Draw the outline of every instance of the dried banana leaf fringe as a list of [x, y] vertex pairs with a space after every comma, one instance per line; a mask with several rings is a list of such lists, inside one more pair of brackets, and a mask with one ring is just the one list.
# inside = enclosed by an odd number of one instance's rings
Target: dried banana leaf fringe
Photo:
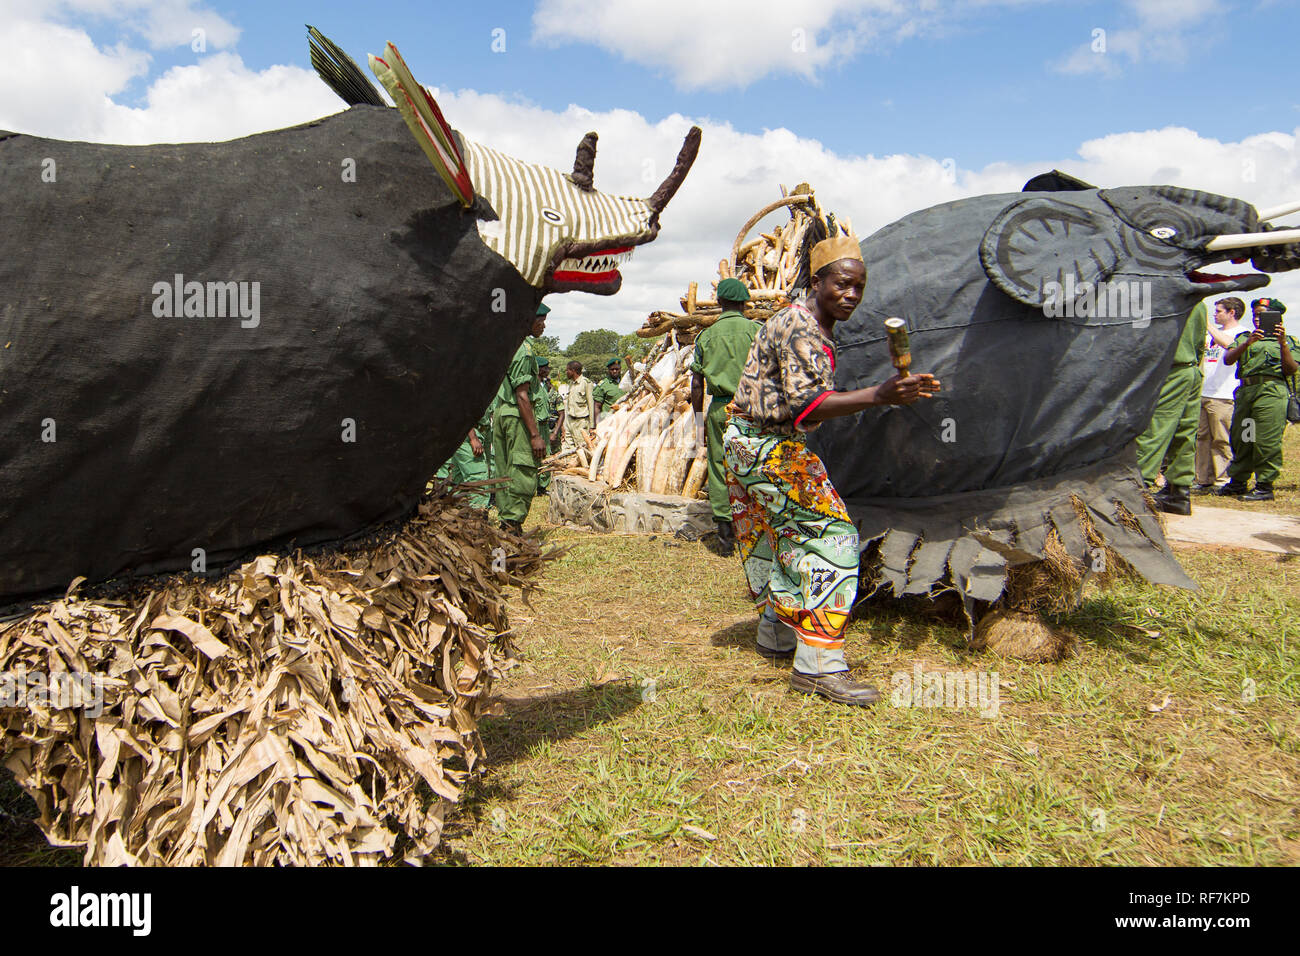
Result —
[[69, 597], [36, 606], [28, 616], [0, 625], [0, 674], [93, 674], [99, 691], [0, 708], [0, 758], [38, 805], [40, 826], [53, 845], [83, 847], [86, 865], [359, 865], [380, 863], [400, 852], [413, 863], [437, 848], [446, 812], [484, 756], [476, 722], [491, 708], [487, 691], [507, 649], [506, 585], [531, 589], [543, 564], [559, 553], [490, 526], [465, 500], [439, 486], [391, 539], [364, 550], [258, 557], [221, 578], [202, 582], [179, 577], [115, 600]]

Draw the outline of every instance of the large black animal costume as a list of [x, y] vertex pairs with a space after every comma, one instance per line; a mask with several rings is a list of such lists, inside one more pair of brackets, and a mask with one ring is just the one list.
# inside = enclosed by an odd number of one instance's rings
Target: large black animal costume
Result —
[[[1270, 229], [1244, 201], [1182, 188], [1152, 186], [1098, 189], [1055, 172], [1030, 181], [1025, 192], [974, 197], [922, 210], [881, 229], [860, 243], [869, 277], [863, 300], [850, 320], [837, 327], [839, 389], [863, 388], [892, 374], [883, 321], [898, 315], [908, 323], [916, 370], [936, 373], [945, 390], [934, 400], [827, 421], [811, 438], [857, 526], [877, 585], [888, 585], [897, 596], [953, 586], [967, 602], [995, 600], [1003, 591], [1007, 566], [1039, 559], [1052, 527], [1072, 557], [1092, 564], [1072, 498], [1080, 499], [1106, 543], [1150, 581], [1194, 588], [1172, 555], [1144, 498], [1132, 443], [1147, 425], [1187, 315], [1205, 296], [1245, 292], [1268, 284], [1266, 275], [1208, 276], [1194, 271], [1226, 255], [1207, 247], [1215, 237]], [[1292, 245], [1230, 243], [1262, 270], [1279, 271], [1300, 267], [1300, 247]]]
[[[132, 147], [65, 142], [0, 131], [0, 417], [0, 603], [64, 589], [78, 575], [95, 582], [121, 575], [218, 566], [258, 549], [338, 541], [411, 512], [430, 475], [450, 455], [490, 400], [544, 293], [577, 290], [612, 294], [622, 282], [616, 265], [659, 232], [658, 216], [685, 177], [699, 144], [693, 128], [670, 176], [649, 199], [608, 196], [591, 188], [596, 134], [584, 137], [572, 175], [522, 162], [452, 134], [425, 91], [393, 77], [398, 58], [391, 46], [375, 70], [403, 109], [386, 108], [352, 62], [331, 62], [335, 89], [360, 106], [305, 125], [221, 143]], [[445, 145], [413, 140], [422, 130]]]

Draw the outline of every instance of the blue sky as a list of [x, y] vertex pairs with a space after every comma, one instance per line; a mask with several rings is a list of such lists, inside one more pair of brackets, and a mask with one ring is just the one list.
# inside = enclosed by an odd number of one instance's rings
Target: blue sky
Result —
[[[566, 342], [584, 328], [635, 329], [653, 309], [672, 309], [689, 281], [709, 283], [741, 223], [788, 185], [808, 180], [825, 208], [850, 218], [861, 236], [917, 209], [970, 195], [1017, 190], [1031, 176], [1057, 166], [1101, 187], [1162, 182], [1219, 192], [1263, 206], [1300, 199], [1300, 93], [1293, 66], [1300, 19], [1297, 0], [924, 0], [920, 4], [891, 0], [535, 0], [529, 3], [277, 2], [234, 0], [0, 0], [0, 128], [57, 138], [126, 143], [220, 140], [309, 121], [343, 106], [310, 72], [304, 23], [315, 24], [361, 62], [394, 40], [418, 79], [435, 88], [450, 123], [473, 139], [530, 161], [567, 169], [583, 132], [600, 132], [597, 189], [646, 196], [649, 166], [662, 178], [690, 124], [704, 127], [700, 158], [664, 218], [664, 233], [623, 268], [624, 289], [611, 300], [577, 293], [554, 297], [551, 329]], [[1300, 275], [1276, 278], [1270, 292], [1300, 302]], [[195, 28], [206, 30], [203, 51], [190, 45]]]
[[[535, 40], [531, 3], [423, 3], [398, 0], [373, 7], [333, 1], [312, 3], [216, 2], [206, 5], [241, 30], [236, 49], [248, 67], [257, 71], [281, 62], [307, 64], [303, 24], [310, 21], [359, 58], [396, 41], [417, 75], [431, 85], [491, 92], [558, 111], [575, 102], [594, 111], [632, 109], [652, 119], [676, 113], [726, 122], [745, 132], [783, 126], [841, 153], [914, 153], [953, 158], [963, 168], [1009, 158], [1060, 157], [1085, 139], [1113, 132], [1180, 125], [1220, 140], [1237, 140], [1263, 129], [1291, 128], [1300, 121], [1300, 98], [1281, 65], [1294, 63], [1300, 19], [1295, 3], [1226, 2], [1188, 23], [1181, 51], [1097, 54], [1119, 61], [1115, 73], [1064, 73], [1058, 68], [1076, 48], [1092, 45], [1094, 29], [1112, 35], [1145, 29], [1133, 4], [1119, 1], [994, 4], [954, 12], [916, 37], [879, 36], [851, 57], [832, 63], [813, 79], [784, 72], [760, 78], [740, 89], [682, 89], [671, 68], [643, 66], [591, 43]], [[155, 51], [152, 71], [134, 82], [123, 102], [142, 96], [150, 76], [193, 57], [189, 49]], [[101, 46], [130, 41], [130, 29], [122, 23], [76, 17]], [[505, 53], [492, 52], [493, 30], [505, 30]]]

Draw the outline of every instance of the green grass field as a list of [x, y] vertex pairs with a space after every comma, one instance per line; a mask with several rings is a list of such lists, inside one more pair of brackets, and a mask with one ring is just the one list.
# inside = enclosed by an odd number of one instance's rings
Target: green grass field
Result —
[[[496, 687], [506, 713], [483, 724], [490, 766], [449, 822], [441, 862], [456, 864], [1025, 864], [1280, 865], [1300, 863], [1300, 568], [1292, 556], [1223, 549], [1179, 549], [1179, 559], [1203, 589], [1195, 594], [1133, 583], [1086, 595], [1081, 607], [1058, 621], [1081, 638], [1077, 656], [1057, 664], [1026, 664], [968, 651], [962, 630], [915, 613], [872, 611], [849, 628], [849, 662], [888, 694], [894, 675], [925, 671], [998, 673], [998, 714], [985, 718], [971, 708], [840, 707], [790, 693], [787, 672], [753, 652], [755, 618], [735, 560], [718, 559], [701, 545], [658, 536], [604, 536], [550, 528], [547, 541], [571, 549], [550, 567], [531, 608], [515, 600], [512, 616], [523, 658]], [[0, 863], [77, 863], [79, 853], [51, 850], [28, 823], [32, 806], [5, 773], [0, 781]], [[1300, 429], [1288, 434], [1288, 464], [1271, 509], [1299, 515]], [[540, 527], [545, 501], [538, 498], [528, 527]]]
[[999, 713], [990, 720], [971, 710], [880, 706], [866, 710], [842, 708], [788, 692], [787, 673], [751, 650], [755, 620], [734, 562], [717, 558], [699, 545], [665, 539], [559, 531], [549, 539], [573, 548], [549, 573], [545, 593], [517, 612], [526, 660], [499, 686], [508, 713], [483, 727], [492, 766], [447, 832], [448, 860], [467, 863], [750, 864], [1283, 864], [1300, 862], [1299, 603], [1297, 566], [1284, 556], [1244, 552], [1182, 552], [1179, 557], [1204, 590], [1194, 595], [1136, 584], [1093, 595], [1061, 622], [1083, 639], [1077, 657], [1058, 664], [1032, 665], [971, 653], [957, 628], [896, 612], [873, 613], [849, 629], [849, 662], [886, 691], [895, 672], [980, 670], [999, 674]]

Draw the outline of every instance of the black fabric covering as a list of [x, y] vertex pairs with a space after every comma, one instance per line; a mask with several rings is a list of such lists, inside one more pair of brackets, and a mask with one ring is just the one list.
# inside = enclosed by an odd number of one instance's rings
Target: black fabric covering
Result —
[[[224, 143], [128, 147], [62, 142], [21, 135], [0, 138], [0, 244], [0, 484], [0, 601], [64, 589], [76, 575], [97, 582], [123, 574], [190, 569], [193, 549], [204, 549], [209, 570], [258, 548], [335, 541], [410, 512], [425, 483], [483, 412], [528, 327], [541, 294], [478, 239], [474, 213], [462, 212], [393, 109], [359, 106], [314, 123]], [[238, 317], [155, 318], [153, 285], [178, 273], [187, 280], [260, 282], [260, 323], [246, 329]], [[56, 160], [57, 182], [41, 183], [42, 159]], [[55, 420], [56, 442], [40, 440], [46, 419]], [[355, 421], [355, 443], [343, 442], [344, 418]], [[355, 160], [356, 182], [344, 182], [345, 160]]]
[[1069, 191], [1094, 189], [1095, 187], [1067, 173], [1057, 170], [1051, 171], [1031, 178], [1022, 188], [1023, 192], [1040, 191]]
[[[1252, 231], [1257, 222], [1253, 208], [1237, 200], [1186, 190], [1137, 187], [1102, 192], [1068, 185], [1057, 195], [1040, 191], [974, 197], [920, 211], [882, 229], [861, 243], [869, 278], [863, 301], [850, 320], [837, 326], [837, 388], [850, 389], [876, 384], [893, 374], [883, 321], [897, 315], [909, 323], [914, 371], [934, 372], [944, 387], [938, 399], [826, 421], [810, 438], [859, 528], [864, 548], [878, 548], [879, 582], [898, 594], [923, 592], [947, 579], [971, 598], [991, 601], [1001, 593], [1008, 556], [1040, 555], [1049, 528], [1057, 528], [1069, 552], [1081, 558], [1085, 548], [1069, 498], [1079, 494], [1102, 534], [1132, 565], [1153, 581], [1191, 587], [1143, 502], [1132, 442], [1145, 429], [1187, 315], [1199, 298], [1266, 285], [1258, 274], [1214, 286], [1194, 283], [1184, 274], [1209, 258], [1195, 249], [1213, 234]], [[1149, 283], [1150, 315], [1049, 317], [1042, 308], [1046, 281], [1063, 281], [1068, 272], [1077, 280]], [[1133, 534], [1120, 520], [1119, 504], [1142, 519], [1143, 534]], [[1164, 242], [1148, 234], [1162, 222], [1177, 225], [1177, 235]], [[989, 547], [1000, 533], [1006, 554]]]

